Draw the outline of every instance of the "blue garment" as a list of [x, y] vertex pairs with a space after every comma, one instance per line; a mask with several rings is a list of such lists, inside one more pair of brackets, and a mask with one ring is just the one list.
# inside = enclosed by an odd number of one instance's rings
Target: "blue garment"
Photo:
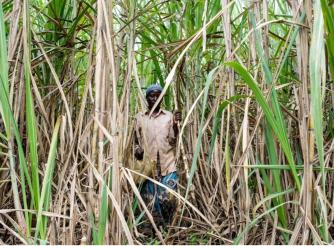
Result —
[[[174, 195], [170, 194], [167, 189], [156, 184], [149, 180], [146, 180], [143, 184], [141, 191], [142, 196], [143, 196], [146, 203], [150, 202], [154, 199], [154, 204], [153, 211], [158, 213], [161, 214], [162, 210], [162, 206], [164, 202], [174, 199]], [[175, 191], [176, 191], [178, 178], [176, 170], [175, 172], [170, 173], [165, 176], [162, 176], [160, 182], [169, 188]]]
[[156, 90], [162, 92], [163, 88], [158, 84], [152, 84], [154, 85], [150, 85], [146, 90], [146, 96], [150, 93]]

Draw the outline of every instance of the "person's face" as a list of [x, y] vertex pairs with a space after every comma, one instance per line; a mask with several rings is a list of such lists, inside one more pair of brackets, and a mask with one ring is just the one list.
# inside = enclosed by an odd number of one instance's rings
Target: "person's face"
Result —
[[[152, 108], [156, 102], [159, 97], [161, 93], [160, 91], [156, 90], [153, 91], [147, 95], [146, 99], [147, 99], [148, 104], [148, 108], [151, 109], [152, 109]], [[160, 102], [157, 106], [158, 110], [160, 108], [161, 100]]]

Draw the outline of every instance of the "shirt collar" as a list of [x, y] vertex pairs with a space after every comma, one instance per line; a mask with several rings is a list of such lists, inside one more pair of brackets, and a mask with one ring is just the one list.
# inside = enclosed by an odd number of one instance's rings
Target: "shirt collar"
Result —
[[[162, 114], [166, 114], [165, 110], [164, 110], [160, 108], [158, 113], [154, 115], [153, 114], [150, 116], [156, 118]], [[150, 110], [147, 110], [145, 113], [146, 116], [148, 116], [150, 112]]]

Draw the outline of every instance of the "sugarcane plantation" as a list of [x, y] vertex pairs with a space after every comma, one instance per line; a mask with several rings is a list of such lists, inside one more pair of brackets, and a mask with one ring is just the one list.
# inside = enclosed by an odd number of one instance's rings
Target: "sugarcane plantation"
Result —
[[27, 244], [80, 245], [203, 245], [239, 244], [260, 245], [326, 245], [334, 242], [334, 3], [329, 0], [109, 0], [0, 0], [0, 243], [8, 245]]

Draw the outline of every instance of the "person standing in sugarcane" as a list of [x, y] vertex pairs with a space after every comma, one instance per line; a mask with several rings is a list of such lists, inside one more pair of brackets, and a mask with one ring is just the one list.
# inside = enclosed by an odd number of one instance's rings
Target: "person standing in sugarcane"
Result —
[[[161, 99], [151, 114], [150, 113], [162, 92], [162, 87], [156, 83], [147, 88], [146, 93], [146, 98], [148, 106], [148, 111], [138, 113], [135, 118], [135, 138], [134, 155], [137, 160], [151, 160], [155, 161], [156, 165], [153, 172], [153, 178], [173, 190], [176, 190], [178, 178], [176, 164], [176, 142], [179, 131], [178, 126], [182, 119], [181, 112], [172, 113], [161, 108]], [[176, 207], [176, 200], [173, 195], [163, 188], [147, 179], [143, 184], [141, 190], [141, 194], [146, 204], [152, 204], [151, 210], [155, 221], [158, 225], [163, 225], [170, 224]]]

